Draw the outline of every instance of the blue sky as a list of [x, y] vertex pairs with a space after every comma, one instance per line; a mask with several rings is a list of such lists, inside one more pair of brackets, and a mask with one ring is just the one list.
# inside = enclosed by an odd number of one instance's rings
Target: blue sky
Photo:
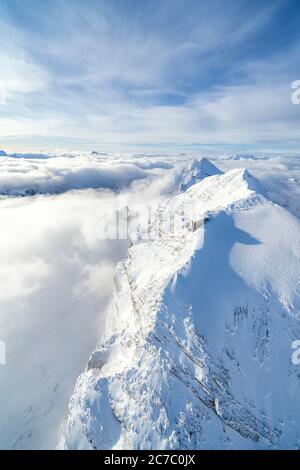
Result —
[[23, 147], [69, 147], [123, 150], [136, 148], [245, 150], [297, 152], [300, 148], [300, 107], [291, 103], [291, 83], [300, 78], [300, 4], [299, 0], [106, 0], [0, 0], [0, 148]]

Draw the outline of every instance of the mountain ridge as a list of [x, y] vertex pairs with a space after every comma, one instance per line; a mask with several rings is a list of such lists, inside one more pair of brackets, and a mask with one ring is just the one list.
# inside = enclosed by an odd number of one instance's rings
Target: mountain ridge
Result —
[[[260, 183], [246, 170], [233, 170], [227, 173], [210, 176], [192, 185], [185, 191], [162, 204], [152, 229], [157, 236], [149, 240], [146, 233], [134, 238], [126, 260], [118, 265], [115, 277], [115, 294], [107, 318], [106, 330], [90, 359], [86, 370], [79, 378], [70, 405], [69, 418], [59, 444], [59, 448], [131, 449], [254, 448], [286, 448], [300, 445], [299, 423], [300, 413], [295, 406], [299, 375], [291, 363], [291, 341], [300, 334], [298, 323], [300, 300], [297, 283], [300, 271], [300, 260], [295, 254], [300, 246], [299, 221], [285, 210], [268, 200]], [[271, 378], [279, 369], [284, 377], [282, 386]], [[170, 219], [181, 222], [170, 230]], [[282, 251], [277, 254], [279, 244]]]

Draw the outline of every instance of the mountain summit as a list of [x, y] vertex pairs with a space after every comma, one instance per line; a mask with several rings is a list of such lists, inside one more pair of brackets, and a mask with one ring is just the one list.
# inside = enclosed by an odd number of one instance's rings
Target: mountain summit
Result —
[[184, 167], [179, 173], [177, 177], [177, 184], [180, 190], [184, 191], [194, 184], [200, 181], [209, 176], [222, 174], [221, 170], [220, 170], [212, 163], [208, 160], [203, 157], [198, 160], [193, 160], [192, 162], [188, 162]]

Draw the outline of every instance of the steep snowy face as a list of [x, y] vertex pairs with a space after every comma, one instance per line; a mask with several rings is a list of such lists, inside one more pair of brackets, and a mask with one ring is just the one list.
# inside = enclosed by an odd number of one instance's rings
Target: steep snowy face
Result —
[[220, 170], [213, 164], [204, 157], [198, 160], [193, 160], [192, 162], [188, 162], [178, 174], [177, 177], [177, 185], [181, 191], [185, 191], [194, 184], [200, 181], [209, 176], [222, 174], [221, 170]]
[[108, 314], [105, 332], [89, 361], [86, 371], [79, 377], [69, 410], [69, 418], [59, 444], [61, 448], [120, 449], [299, 448], [300, 444], [300, 408], [298, 404], [300, 381], [300, 368], [292, 360], [292, 342], [300, 338], [299, 314], [300, 310], [300, 221], [288, 212], [264, 197], [258, 182], [246, 170], [235, 170], [207, 178], [162, 205], [150, 229], [151, 237], [145, 233], [135, 237], [126, 260], [118, 265], [115, 277], [115, 295]]

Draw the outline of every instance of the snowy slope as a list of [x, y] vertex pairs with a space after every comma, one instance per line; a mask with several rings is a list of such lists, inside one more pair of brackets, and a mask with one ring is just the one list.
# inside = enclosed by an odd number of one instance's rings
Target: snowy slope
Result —
[[115, 293], [107, 319], [106, 329], [83, 374], [79, 377], [70, 405], [68, 422], [59, 443], [60, 448], [173, 449], [200, 448], [300, 448], [300, 409], [298, 405], [300, 369], [291, 362], [291, 342], [300, 337], [299, 315], [300, 307], [300, 221], [287, 211], [266, 198], [262, 187], [248, 171], [240, 169], [207, 178], [162, 205], [152, 226], [151, 240], [144, 234], [135, 237], [126, 260], [118, 265], [115, 277]]

